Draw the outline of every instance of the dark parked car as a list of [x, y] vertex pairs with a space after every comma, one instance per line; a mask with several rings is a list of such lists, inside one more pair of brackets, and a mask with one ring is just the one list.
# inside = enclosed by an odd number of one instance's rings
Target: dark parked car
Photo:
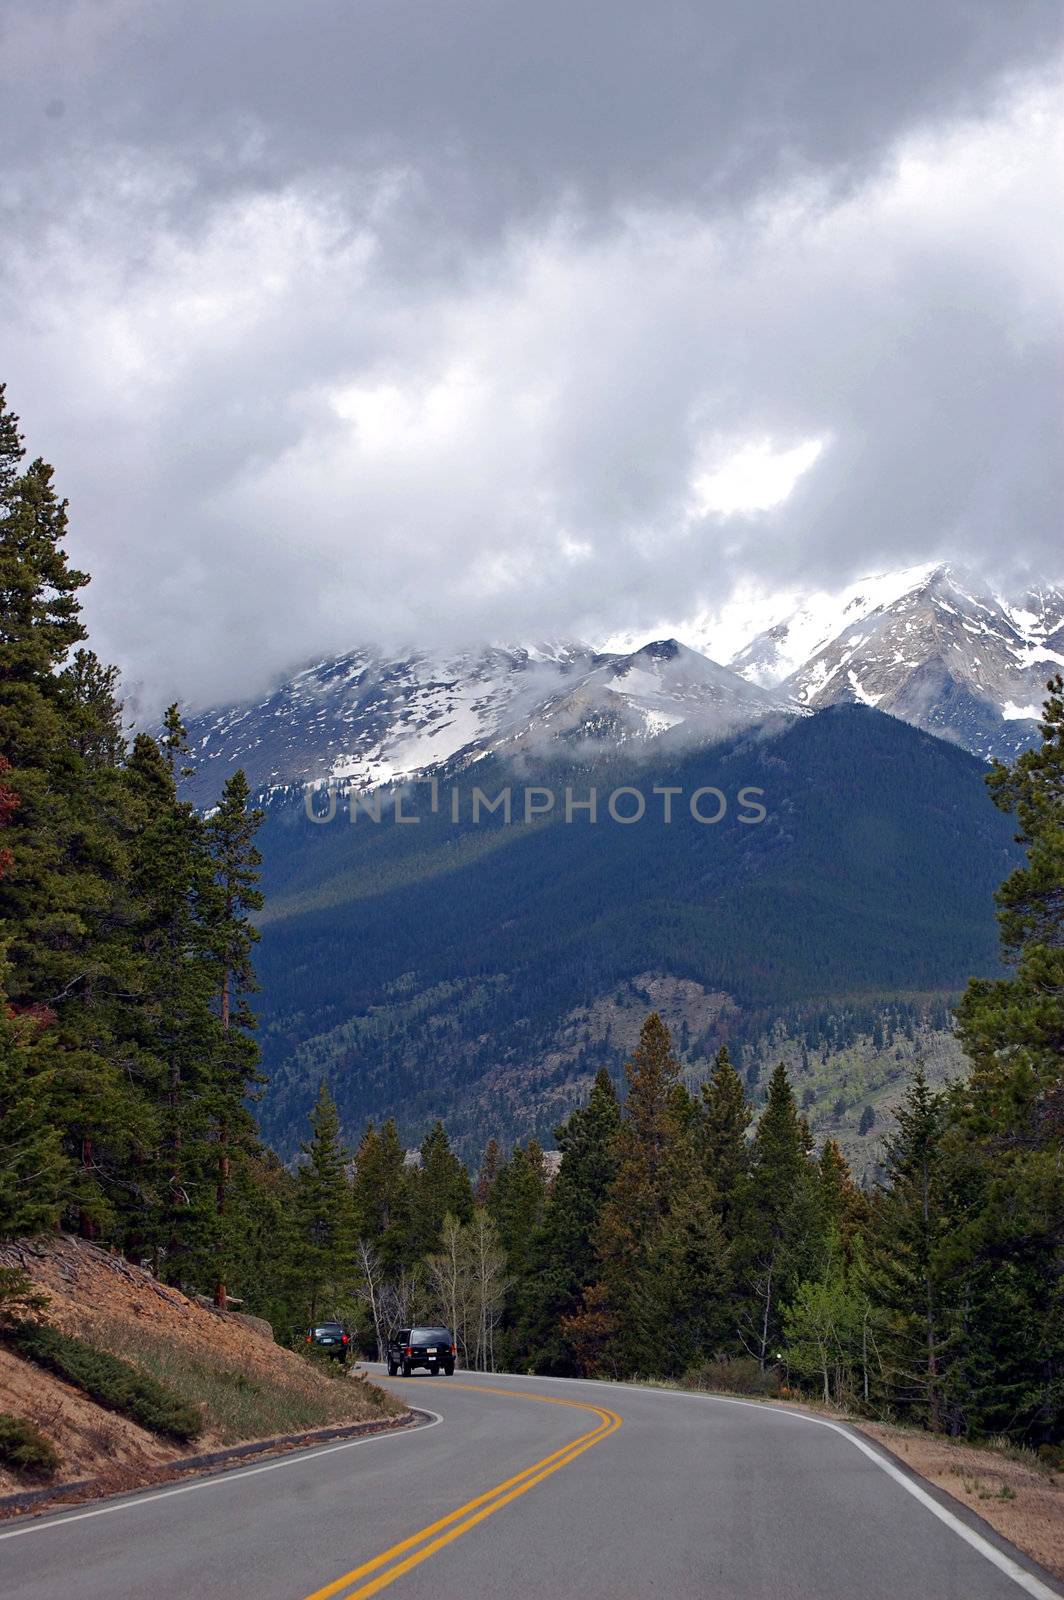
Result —
[[400, 1329], [389, 1340], [387, 1350], [388, 1374], [394, 1377], [401, 1369], [403, 1376], [409, 1376], [416, 1367], [424, 1368], [434, 1375], [443, 1370], [449, 1377], [455, 1370], [456, 1346], [449, 1330], [438, 1326]]
[[348, 1352], [349, 1336], [341, 1324], [334, 1322], [322, 1322], [308, 1329], [305, 1342], [323, 1350], [326, 1354], [341, 1360], [345, 1360]]

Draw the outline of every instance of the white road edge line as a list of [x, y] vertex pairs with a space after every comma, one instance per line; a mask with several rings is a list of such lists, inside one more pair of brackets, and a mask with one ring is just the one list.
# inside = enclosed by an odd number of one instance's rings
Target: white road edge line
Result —
[[256, 1467], [223, 1469], [212, 1476], [172, 1488], [134, 1497], [81, 1512], [61, 1513], [51, 1518], [32, 1521], [6, 1532], [0, 1532], [0, 1540], [56, 1529], [87, 1519], [139, 1508], [164, 1499], [213, 1487], [220, 1487], [255, 1475], [305, 1463], [333, 1453], [390, 1439], [402, 1439], [417, 1435], [443, 1422], [442, 1415], [425, 1407], [418, 1406], [432, 1419], [429, 1423], [394, 1432], [384, 1432], [304, 1451]]
[[958, 1536], [1036, 1600], [1060, 1600], [1062, 1590], [1049, 1587], [944, 1506], [873, 1447], [844, 1426], [829, 1420], [781, 1407], [732, 1397], [667, 1389], [659, 1389], [607, 1380], [552, 1379], [535, 1375], [512, 1375], [534, 1382], [572, 1383], [576, 1386], [595, 1389], [616, 1388], [644, 1394], [656, 1394], [673, 1398], [739, 1406], [756, 1411], [763, 1415], [784, 1416], [830, 1429], [851, 1443]]
[[1059, 1600], [1060, 1590], [1048, 1588], [1036, 1575], [1029, 1572], [958, 1517], [871, 1445], [838, 1423], [773, 1406], [769, 1407], [728, 1397], [705, 1395], [698, 1398], [725, 1404], [742, 1405], [755, 1410], [776, 1412], [830, 1429], [845, 1438], [964, 1541], [1037, 1600]]

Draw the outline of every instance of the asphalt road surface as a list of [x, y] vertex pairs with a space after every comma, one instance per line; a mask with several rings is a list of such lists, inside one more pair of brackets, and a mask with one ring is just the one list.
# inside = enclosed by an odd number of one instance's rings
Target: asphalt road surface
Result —
[[13, 1526], [0, 1524], [0, 1596], [15, 1600], [355, 1600], [386, 1592], [396, 1600], [852, 1600], [1016, 1600], [1064, 1592], [975, 1519], [922, 1487], [868, 1443], [838, 1426], [757, 1404], [611, 1385], [458, 1373], [453, 1379], [416, 1376], [388, 1384], [412, 1404], [437, 1415], [426, 1428], [339, 1444]]

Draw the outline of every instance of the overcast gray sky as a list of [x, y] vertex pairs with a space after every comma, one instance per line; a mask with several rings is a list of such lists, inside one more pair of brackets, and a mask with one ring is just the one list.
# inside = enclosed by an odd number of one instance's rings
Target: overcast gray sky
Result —
[[143, 707], [177, 694], [196, 705], [255, 693], [288, 666], [372, 639], [388, 644], [618, 633], [722, 603], [736, 586], [822, 585], [937, 556], [1060, 576], [1062, 298], [1064, 294], [1064, 11], [1056, 0], [654, 0], [308, 0], [6, 0], [0, 16], [0, 371], [34, 450], [52, 458], [72, 505], [71, 554], [96, 577], [87, 605], [98, 649], [121, 664]]

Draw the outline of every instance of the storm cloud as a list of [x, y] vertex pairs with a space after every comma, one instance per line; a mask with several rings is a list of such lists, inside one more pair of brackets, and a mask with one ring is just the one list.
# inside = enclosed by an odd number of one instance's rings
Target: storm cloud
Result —
[[72, 505], [72, 555], [96, 575], [87, 605], [97, 648], [120, 663], [141, 707], [177, 694], [197, 705], [255, 693], [286, 667], [370, 639], [392, 645], [636, 632], [723, 603], [738, 585], [769, 592], [944, 555], [1002, 574], [1059, 576], [1063, 107], [1060, 7], [1042, 2], [704, 5], [318, 3], [153, 6], [134, 0], [8, 2], [0, 30], [0, 301], [4, 330], [0, 370], [34, 449], [52, 458]]

